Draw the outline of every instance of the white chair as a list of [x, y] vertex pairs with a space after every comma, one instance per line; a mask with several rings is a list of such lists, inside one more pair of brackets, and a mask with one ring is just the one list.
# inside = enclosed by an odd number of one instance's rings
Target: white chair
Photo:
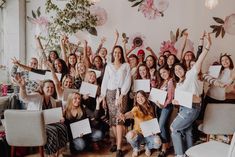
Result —
[[190, 157], [235, 157], [235, 134], [234, 132], [232, 140], [230, 145], [222, 143], [222, 142], [215, 141], [211, 141], [207, 142], [194, 146], [190, 148], [186, 151], [186, 155], [188, 155]]
[[231, 104], [221, 103], [219, 104], [209, 103], [206, 108], [203, 121], [203, 124], [199, 125], [198, 129], [204, 133], [207, 134], [207, 141], [209, 141], [209, 135], [229, 135], [231, 140], [231, 138], [232, 136], [235, 131], [235, 108], [235, 104]]
[[22, 147], [33, 147], [38, 146], [41, 157], [44, 157], [44, 151], [43, 147], [46, 143], [46, 135], [45, 128], [44, 119], [42, 111], [37, 111], [17, 110], [7, 110], [4, 112], [5, 122], [6, 139], [11, 148], [11, 157], [14, 157], [15, 151], [15, 147], [19, 146]]

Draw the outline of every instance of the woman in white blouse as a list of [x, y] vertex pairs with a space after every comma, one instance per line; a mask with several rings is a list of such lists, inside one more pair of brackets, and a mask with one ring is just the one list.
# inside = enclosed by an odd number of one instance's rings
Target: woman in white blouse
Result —
[[124, 122], [123, 121], [119, 121], [116, 117], [121, 113], [125, 113], [127, 110], [127, 94], [130, 88], [131, 84], [131, 78], [130, 67], [128, 63], [125, 63], [125, 61], [122, 47], [118, 45], [114, 47], [112, 54], [112, 63], [111, 63], [106, 66], [104, 75], [101, 87], [101, 97], [102, 95], [104, 101], [106, 100], [109, 110], [109, 122], [112, 127], [113, 132], [116, 138], [116, 145], [114, 144], [111, 149], [113, 152], [117, 150], [116, 156], [119, 157], [123, 156], [123, 154], [121, 150], [121, 146], [124, 128], [123, 126]]

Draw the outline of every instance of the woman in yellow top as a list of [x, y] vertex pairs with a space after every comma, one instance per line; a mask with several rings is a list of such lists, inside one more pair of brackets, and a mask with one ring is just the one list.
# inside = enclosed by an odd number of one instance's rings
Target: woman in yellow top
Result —
[[140, 123], [144, 121], [150, 120], [156, 117], [155, 115], [155, 111], [154, 106], [152, 106], [148, 100], [145, 92], [141, 90], [142, 91], [138, 91], [136, 95], [136, 100], [134, 106], [132, 110], [124, 114], [119, 115], [119, 119], [123, 120], [131, 118], [132, 119], [134, 119], [134, 129], [128, 132], [126, 135], [127, 140], [131, 145], [133, 149], [133, 152], [132, 157], [137, 157], [140, 151], [140, 145], [143, 143], [145, 143], [145, 154], [148, 156], [152, 155], [151, 154], [151, 149], [158, 149], [161, 145], [161, 141], [159, 136], [157, 135], [153, 135], [146, 137], [143, 136], [140, 126]]

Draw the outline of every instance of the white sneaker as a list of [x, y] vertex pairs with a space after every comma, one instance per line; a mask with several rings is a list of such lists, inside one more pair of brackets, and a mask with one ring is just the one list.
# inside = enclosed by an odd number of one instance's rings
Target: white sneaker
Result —
[[145, 155], [148, 157], [152, 156], [151, 155], [151, 150], [147, 148], [145, 148]]

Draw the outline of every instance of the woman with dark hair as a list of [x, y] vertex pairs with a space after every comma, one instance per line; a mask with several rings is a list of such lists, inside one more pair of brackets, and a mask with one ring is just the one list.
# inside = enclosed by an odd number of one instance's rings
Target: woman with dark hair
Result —
[[207, 93], [206, 100], [205, 98], [206, 102], [204, 103], [235, 103], [235, 98], [232, 99], [226, 98], [226, 87], [228, 90], [229, 86], [230, 88], [234, 88], [234, 85], [232, 85], [235, 79], [234, 66], [233, 62], [229, 54], [224, 53], [226, 54], [221, 55], [220, 58], [220, 65], [222, 66], [220, 74], [218, 78], [218, 80], [226, 86], [222, 87], [221, 87], [213, 85], [210, 87]]
[[[192, 107], [193, 108], [189, 108], [182, 106], [180, 106], [179, 112], [177, 116], [171, 124], [172, 138], [174, 148], [176, 156], [179, 157], [184, 157], [184, 155], [185, 151], [193, 145], [192, 130], [192, 125], [194, 121], [195, 121], [199, 114], [201, 106], [201, 96], [203, 88], [203, 86], [202, 82], [199, 78], [198, 76], [201, 70], [203, 61], [208, 52], [211, 45], [211, 42], [209, 34], [208, 35], [207, 44], [205, 48], [194, 65], [191, 70], [187, 71], [185, 70], [184, 65], [179, 63], [175, 64], [174, 68], [174, 72], [175, 76], [177, 79], [177, 84], [176, 89], [192, 93], [193, 94]], [[176, 99], [171, 102], [175, 105], [181, 105]]]
[[182, 63], [187, 69], [188, 71], [190, 68], [190, 64], [189, 64], [191, 60], [195, 60], [196, 59], [195, 54], [191, 51], [187, 51], [186, 53], [185, 51], [183, 58], [182, 59]]
[[166, 56], [162, 55], [160, 55], [158, 59], [157, 66], [158, 64], [158, 68], [165, 65], [167, 63], [167, 59]]
[[146, 121], [150, 120], [156, 117], [155, 110], [155, 105], [153, 105], [148, 101], [148, 97], [144, 91], [140, 90], [141, 91], [137, 91], [137, 93], [135, 97], [135, 101], [134, 106], [132, 110], [124, 114], [120, 114], [118, 117], [119, 119], [124, 121], [127, 119], [134, 119], [134, 129], [130, 131], [126, 134], [126, 138], [129, 143], [130, 143], [133, 150], [132, 157], [136, 157], [139, 155], [140, 151], [141, 144], [145, 144], [145, 155], [149, 157], [150, 155], [151, 157], [151, 149], [158, 149], [161, 145], [161, 140], [159, 136], [157, 135], [151, 135], [147, 137], [144, 137], [140, 127], [140, 123]]
[[171, 69], [166, 65], [159, 69], [161, 80], [159, 84], [159, 89], [163, 90], [167, 92], [167, 96], [165, 101], [164, 104], [160, 104], [159, 102], [156, 103], [158, 107], [157, 110], [158, 119], [161, 132], [162, 145], [161, 152], [160, 152], [158, 157], [166, 157], [166, 152], [167, 150], [170, 146], [170, 134], [169, 132], [170, 130], [168, 126], [168, 121], [173, 109], [172, 102], [174, 95], [175, 86], [173, 82], [173, 80], [171, 76]]
[[114, 46], [112, 54], [112, 63], [106, 65], [104, 76], [101, 87], [101, 95], [103, 98], [103, 102], [107, 101], [108, 107], [109, 108], [110, 124], [112, 127], [114, 135], [116, 138], [116, 145], [113, 145], [111, 152], [112, 151], [116, 151], [117, 149], [116, 156], [118, 157], [122, 157], [123, 155], [121, 148], [122, 143], [122, 139], [124, 128], [124, 122], [117, 119], [116, 120], [116, 116], [127, 111], [128, 106], [127, 105], [127, 94], [130, 88], [131, 84], [131, 78], [130, 67], [128, 63], [125, 63], [124, 55], [123, 50], [121, 46], [117, 45], [118, 46]]
[[[22, 79], [19, 75], [15, 77], [15, 81], [20, 87], [20, 99], [25, 103], [27, 103], [27, 110], [42, 110], [49, 109], [57, 107], [56, 104], [56, 100], [55, 102], [56, 97], [55, 86], [52, 80], [44, 80], [42, 84], [39, 92], [31, 94], [27, 94], [25, 90], [25, 81], [26, 80]], [[44, 146], [46, 154], [47, 154], [54, 157], [58, 156], [59, 150], [65, 146], [66, 146], [68, 136], [67, 134], [67, 130], [66, 126], [62, 123], [52, 123], [54, 124], [50, 124], [46, 125], [47, 142], [45, 146]], [[60, 118], [63, 119], [63, 117]]]
[[96, 55], [93, 60], [93, 64], [91, 68], [96, 70], [101, 71], [101, 75], [97, 78], [97, 82], [100, 87], [103, 79], [103, 77], [106, 64], [104, 62], [103, 64], [102, 58], [98, 55]]
[[48, 60], [49, 62], [54, 63], [55, 60], [59, 58], [58, 52], [55, 50], [51, 50], [50, 52], [49, 50]]

